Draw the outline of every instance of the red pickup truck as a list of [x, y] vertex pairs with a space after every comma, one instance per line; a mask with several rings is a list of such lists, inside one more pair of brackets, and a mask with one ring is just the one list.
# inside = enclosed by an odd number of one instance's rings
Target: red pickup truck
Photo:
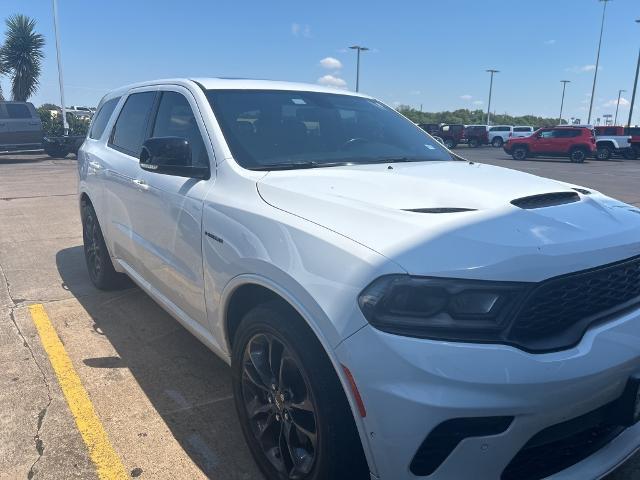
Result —
[[596, 140], [592, 128], [580, 127], [558, 126], [560, 127], [541, 128], [528, 137], [518, 138], [510, 138], [503, 146], [505, 152], [517, 160], [523, 160], [534, 155], [549, 156], [568, 156], [572, 163], [582, 163], [586, 158], [594, 155], [596, 151]]

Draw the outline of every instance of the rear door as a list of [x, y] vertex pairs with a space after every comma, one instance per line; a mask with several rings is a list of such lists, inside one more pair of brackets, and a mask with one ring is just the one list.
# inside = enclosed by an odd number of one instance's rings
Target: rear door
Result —
[[38, 114], [32, 104], [23, 102], [8, 102], [5, 104], [8, 115], [8, 120], [9, 133], [13, 144], [20, 145], [38, 145], [42, 143], [42, 124]]
[[214, 158], [212, 148], [201, 116], [195, 100], [187, 88], [176, 86], [162, 86], [157, 111], [150, 130], [150, 137], [179, 137], [188, 141], [192, 152], [192, 166], [209, 166], [213, 177], [208, 180], [181, 177], [145, 171], [141, 171], [141, 179], [148, 188], [139, 206], [139, 222], [141, 227], [138, 231], [141, 248], [142, 274], [162, 295], [190, 317], [207, 327], [204, 297], [204, 281], [202, 255], [202, 228], [203, 200], [207, 191], [215, 181]]
[[103, 179], [103, 201], [106, 214], [103, 218], [108, 219], [108, 224], [100, 226], [107, 229], [112, 255], [120, 260], [136, 273], [140, 272], [140, 236], [137, 232], [142, 228], [140, 221], [140, 205], [144, 200], [146, 189], [140, 182], [142, 170], [139, 166], [139, 155], [149, 127], [149, 121], [156, 97], [156, 87], [147, 87], [131, 91], [125, 100], [109, 135], [107, 145], [101, 156], [101, 166], [104, 170]]
[[580, 135], [580, 130], [574, 129], [556, 129], [554, 135], [554, 153], [563, 154], [568, 153], [570, 149], [574, 143], [574, 138], [578, 135]]

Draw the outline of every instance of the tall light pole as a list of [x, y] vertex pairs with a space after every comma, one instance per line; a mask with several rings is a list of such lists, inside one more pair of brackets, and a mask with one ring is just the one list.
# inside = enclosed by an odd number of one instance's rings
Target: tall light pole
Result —
[[369, 48], [357, 45], [353, 45], [355, 46], [350, 46], [349, 48], [357, 51], [357, 58], [356, 79], [356, 87], [355, 91], [358, 92], [359, 90], [359, 85], [360, 63], [360, 55], [361, 51], [367, 51], [370, 49]]
[[610, 0], [598, 0], [604, 4], [603, 9], [602, 17], [600, 34], [598, 46], [596, 62], [593, 81], [588, 118], [587, 124], [591, 123], [592, 110], [595, 93], [596, 84], [599, 65], [600, 52], [602, 40], [604, 23], [607, 4]]
[[617, 125], [618, 112], [620, 103], [621, 95], [624, 91], [625, 92], [627, 91], [623, 89], [620, 89], [619, 92], [616, 105], [615, 117], [613, 125]]
[[[638, 80], [639, 73], [640, 69], [640, 49], [639, 49], [637, 65], [636, 70], [633, 90], [628, 120], [627, 127], [631, 126], [633, 110], [634, 106], [635, 99]], [[636, 23], [640, 23], [640, 19], [636, 19]]]
[[489, 69], [485, 71], [489, 73], [490, 73], [490, 83], [489, 94], [487, 112], [487, 119], [486, 124], [490, 126], [490, 110], [491, 106], [492, 90], [493, 78], [495, 73], [499, 73], [499, 70], [491, 69]]
[[57, 0], [53, 0], [53, 9], [54, 27], [56, 43], [59, 84], [60, 90], [61, 104], [64, 134], [67, 134], [69, 130], [69, 127], [66, 116], [66, 112], [64, 92], [63, 79], [62, 63], [59, 36], [58, 21], [57, 4]]
[[562, 125], [562, 120], [563, 106], [565, 94], [566, 84], [572, 82], [569, 80], [561, 80], [562, 85], [563, 83], [561, 102], [559, 118], [559, 125]]

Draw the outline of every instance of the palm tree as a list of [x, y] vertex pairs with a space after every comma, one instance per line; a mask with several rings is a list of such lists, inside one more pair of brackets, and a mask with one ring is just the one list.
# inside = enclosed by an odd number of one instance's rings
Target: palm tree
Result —
[[44, 57], [43, 50], [45, 40], [43, 35], [35, 32], [36, 21], [22, 14], [17, 14], [10, 17], [6, 20], [5, 44], [0, 49], [0, 71], [4, 71], [11, 79], [11, 89], [13, 100], [20, 101], [25, 101], [37, 91], [41, 67], [41, 61]]

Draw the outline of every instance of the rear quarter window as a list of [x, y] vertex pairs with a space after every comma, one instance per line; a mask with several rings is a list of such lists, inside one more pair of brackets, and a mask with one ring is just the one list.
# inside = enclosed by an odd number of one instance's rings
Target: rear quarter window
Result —
[[100, 108], [94, 117], [90, 130], [89, 137], [92, 139], [99, 139], [102, 135], [110, 119], [112, 114], [120, 99], [120, 97], [116, 97], [105, 102]]

